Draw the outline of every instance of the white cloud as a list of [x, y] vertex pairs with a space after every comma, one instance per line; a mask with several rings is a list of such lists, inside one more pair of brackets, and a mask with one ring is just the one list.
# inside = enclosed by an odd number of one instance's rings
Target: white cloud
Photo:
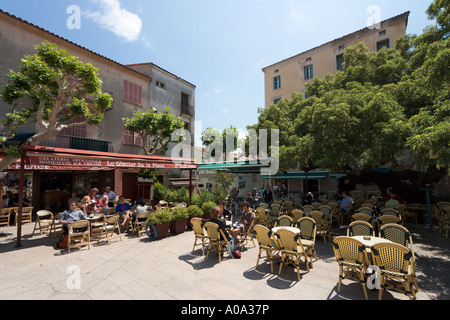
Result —
[[228, 114], [230, 111], [230, 109], [226, 107], [227, 108], [222, 109], [222, 114]]
[[87, 16], [99, 24], [103, 28], [112, 32], [120, 38], [127, 42], [130, 42], [138, 40], [142, 27], [142, 21], [139, 16], [122, 8], [119, 0], [90, 0], [94, 3], [99, 5], [99, 10], [94, 12], [87, 12]]
[[220, 89], [217, 89], [213, 92], [216, 94], [218, 94], [222, 92], [224, 90]]

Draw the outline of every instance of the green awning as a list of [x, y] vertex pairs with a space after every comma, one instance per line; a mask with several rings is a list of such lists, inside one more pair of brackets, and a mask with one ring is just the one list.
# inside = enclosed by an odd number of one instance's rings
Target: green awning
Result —
[[[281, 179], [285, 180], [294, 179], [306, 179], [306, 176], [308, 180], [315, 179], [325, 179], [327, 176], [329, 172], [327, 171], [311, 171], [307, 174], [304, 172], [290, 172], [285, 174], [273, 176], [270, 177], [273, 179]], [[264, 176], [265, 180], [269, 178], [269, 176]]]
[[199, 164], [197, 170], [200, 171], [227, 171], [231, 173], [260, 173], [262, 168], [270, 167], [270, 164], [263, 164], [259, 161], [256, 163], [247, 161], [245, 162], [226, 162], [222, 163], [204, 164]]

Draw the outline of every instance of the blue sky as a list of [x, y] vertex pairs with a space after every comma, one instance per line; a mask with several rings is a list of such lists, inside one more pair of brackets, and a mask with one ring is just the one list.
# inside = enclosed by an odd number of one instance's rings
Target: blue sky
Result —
[[[196, 120], [201, 122], [200, 128], [212, 127], [221, 131], [231, 125], [241, 130], [257, 122], [257, 109], [264, 106], [264, 77], [261, 69], [274, 63], [365, 27], [376, 12], [370, 9], [375, 5], [382, 21], [410, 10], [407, 34], [420, 34], [426, 26], [432, 24], [425, 12], [432, 0], [345, 0], [341, 1], [325, 0], [225, 0], [221, 1], [207, 0], [168, 0], [164, 1], [142, 0], [0, 0], [0, 9], [17, 16], [122, 64], [152, 62], [186, 80], [196, 85]], [[81, 9], [80, 29], [68, 29], [67, 22], [71, 14], [66, 11], [73, 4]], [[196, 145], [200, 144], [196, 133]]]

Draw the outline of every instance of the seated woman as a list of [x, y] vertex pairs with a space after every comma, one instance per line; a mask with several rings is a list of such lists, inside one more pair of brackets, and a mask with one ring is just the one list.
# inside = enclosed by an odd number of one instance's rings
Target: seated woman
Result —
[[211, 218], [209, 219], [202, 219], [202, 223], [211, 222], [216, 223], [223, 232], [225, 235], [228, 241], [232, 241], [231, 240], [230, 236], [226, 228], [226, 224], [225, 219], [220, 217], [221, 213], [220, 208], [216, 206], [211, 209]]
[[108, 198], [107, 196], [103, 196], [100, 200], [99, 199], [95, 206], [95, 212], [98, 213], [104, 213], [108, 208]]
[[231, 236], [235, 239], [234, 244], [235, 248], [238, 246], [239, 242], [237, 237], [240, 233], [247, 232], [254, 218], [253, 212], [250, 210], [249, 205], [248, 203], [244, 201], [241, 205], [242, 209], [242, 215], [240, 221], [240, 223], [235, 224], [229, 231]]
[[139, 198], [136, 203], [136, 208], [133, 213], [132, 211], [131, 218], [132, 223], [134, 223], [136, 219], [136, 216], [145, 212], [149, 211], [150, 209], [146, 204], [145, 200], [141, 198]]

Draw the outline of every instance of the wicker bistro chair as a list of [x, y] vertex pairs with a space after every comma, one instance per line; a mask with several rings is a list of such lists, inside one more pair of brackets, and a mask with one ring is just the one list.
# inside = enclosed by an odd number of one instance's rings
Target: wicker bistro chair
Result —
[[411, 233], [405, 227], [398, 224], [385, 224], [380, 228], [379, 232], [379, 236], [386, 239], [410, 249], [412, 255], [411, 266], [411, 271], [414, 276], [414, 281], [415, 291], [419, 293], [419, 288], [417, 284], [416, 278], [415, 267], [415, 258]]
[[362, 207], [357, 210], [356, 209], [356, 213], [360, 213], [365, 214], [371, 217], [374, 217], [375, 215], [375, 213], [373, 209], [369, 207]]
[[248, 230], [240, 233], [239, 235], [241, 243], [241, 251], [243, 251], [244, 244], [247, 244], [249, 239], [250, 240], [251, 240], [255, 248], [256, 246], [253, 237], [253, 232], [255, 224], [255, 219], [253, 219]]
[[306, 264], [308, 272], [309, 272], [308, 256], [307, 252], [304, 248], [300, 240], [300, 236], [289, 230], [285, 229], [279, 229], [275, 235], [276, 238], [281, 251], [281, 261], [280, 265], [279, 274], [280, 276], [282, 269], [283, 265], [292, 264], [292, 262], [297, 270], [298, 281], [300, 278], [300, 272], [299, 263], [302, 262], [301, 258], [304, 258], [304, 263]]
[[371, 236], [375, 237], [375, 231], [373, 227], [370, 223], [363, 221], [353, 221], [349, 226], [347, 230], [347, 235], [348, 237], [359, 236]]
[[413, 271], [413, 255], [410, 249], [396, 243], [378, 243], [373, 245], [371, 249], [373, 258], [376, 264], [380, 269], [380, 286], [378, 299], [381, 301], [383, 290], [393, 289], [406, 295], [411, 299], [416, 299], [415, 290], [416, 277]]
[[414, 220], [414, 221], [417, 226], [418, 220], [418, 214], [415, 212], [411, 212], [407, 210], [407, 205], [405, 204], [401, 204], [395, 208], [399, 213], [401, 217], [403, 226], [404, 225], [405, 227], [409, 219], [410, 220]]
[[278, 204], [272, 204], [271, 208], [270, 209], [270, 216], [275, 219], [278, 218], [281, 212], [281, 206]]
[[350, 237], [341, 236], [333, 239], [333, 248], [335, 256], [339, 265], [339, 279], [337, 292], [340, 292], [343, 279], [351, 279], [361, 283], [364, 293], [365, 299], [368, 300], [368, 297], [366, 287], [365, 273], [368, 267], [368, 257], [366, 247], [359, 241]]
[[339, 218], [338, 220], [340, 208], [338, 203], [334, 202], [329, 202], [325, 205], [331, 208], [332, 212], [333, 220], [338, 222], [339, 226], [341, 225]]
[[301, 209], [302, 205], [302, 200], [299, 198], [295, 198], [293, 201], [293, 208], [297, 209]]
[[[72, 248], [86, 246], [87, 246], [90, 251], [90, 222], [86, 220], [81, 220], [71, 223], [69, 227], [67, 246], [69, 255]], [[85, 229], [85, 231], [80, 231], [76, 229]]]
[[327, 220], [327, 224], [329, 229], [329, 232], [331, 232], [331, 229], [333, 221], [332, 208], [326, 205], [321, 205], [318, 210], [318, 211], [322, 212], [325, 216]]
[[310, 205], [305, 205], [302, 207], [302, 211], [306, 214], [309, 214], [310, 212], [315, 211], [314, 208]]
[[206, 222], [204, 225], [206, 232], [208, 236], [209, 244], [207, 255], [206, 254], [205, 260], [207, 260], [210, 252], [213, 250], [218, 253], [219, 257], [219, 264], [221, 261], [222, 255], [228, 242], [227, 238], [223, 231], [219, 226], [218, 224], [211, 222]]
[[372, 217], [367, 215], [368, 214], [362, 213], [356, 213], [352, 215], [352, 221], [362, 221], [370, 223], [372, 222]]
[[282, 215], [277, 219], [275, 223], [275, 227], [277, 227], [284, 226], [289, 227], [293, 226], [294, 222], [292, 218], [287, 215]]
[[322, 236], [324, 240], [325, 245], [326, 243], [326, 239], [327, 235], [331, 240], [331, 234], [327, 221], [326, 217], [322, 212], [318, 211], [310, 211], [309, 215], [316, 223], [316, 232], [317, 234]]
[[53, 213], [47, 210], [41, 210], [36, 213], [37, 218], [36, 219], [36, 220], [32, 235], [33, 237], [36, 230], [39, 230], [41, 236], [43, 233], [43, 231], [48, 231], [50, 235], [54, 220]]
[[262, 203], [258, 206], [265, 209], [268, 209], [268, 205], [266, 203]]
[[448, 235], [450, 227], [450, 218], [449, 220], [450, 214], [450, 206], [448, 206], [441, 209], [442, 213], [440, 214], [439, 215], [439, 234], [441, 234], [443, 230], [446, 234], [446, 238], [448, 238]]
[[[195, 239], [193, 247], [192, 252], [194, 252], [196, 246], [201, 245], [202, 247], [202, 255], [204, 255], [204, 251], [207, 244], [208, 237], [205, 233], [204, 227], [203, 224], [202, 219], [197, 217], [195, 217], [191, 219], [191, 224], [192, 224], [195, 237]], [[200, 242], [202, 243], [198, 244], [198, 240], [202, 241]]]
[[378, 226], [378, 230], [380, 230], [383, 225], [388, 224], [399, 224], [401, 223], [401, 219], [398, 217], [390, 215], [384, 215], [379, 217], [378, 216], [377, 222]]
[[381, 210], [380, 215], [381, 216], [389, 215], [393, 216], [400, 217], [400, 216], [399, 212], [395, 209], [391, 208], [385, 208]]
[[290, 215], [292, 211], [294, 208], [294, 204], [293, 202], [288, 200], [284, 200], [283, 203], [283, 211], [286, 215]]
[[318, 202], [314, 202], [316, 203], [312, 203], [311, 206], [312, 206], [314, 211], [318, 211], [321, 206], [322, 206], [322, 203]]
[[147, 223], [148, 218], [150, 214], [150, 212], [146, 211], [148, 212], [144, 212], [137, 215], [133, 223], [132, 222], [133, 233], [137, 232], [139, 238], [142, 236], [140, 235], [146, 232], [145, 230]]
[[9, 208], [2, 208], [0, 214], [0, 226], [8, 226], [10, 225], [11, 213], [11, 209]]
[[[120, 228], [120, 215], [116, 215], [108, 218], [105, 217], [103, 225], [99, 232], [97, 244], [104, 238], [106, 238], [109, 245], [111, 240], [116, 238], [120, 238], [120, 242], [122, 239]], [[117, 229], [117, 235], [115, 232]]]
[[313, 267], [312, 262], [312, 255], [314, 254], [316, 262], [318, 260], [315, 248], [316, 226], [316, 222], [310, 217], [303, 217], [297, 222], [297, 226], [300, 230], [300, 240], [304, 248], [306, 249], [311, 260], [311, 267]]
[[255, 269], [259, 266], [259, 261], [262, 257], [262, 253], [265, 252], [266, 254], [265, 258], [268, 259], [271, 265], [271, 273], [273, 273], [273, 261], [274, 255], [276, 255], [280, 250], [276, 241], [274, 240], [272, 232], [266, 226], [260, 225], [255, 225], [254, 229], [256, 234], [257, 242], [258, 240], [259, 250], [258, 257]]
[[301, 218], [305, 216], [303, 215], [305, 215], [303, 211], [299, 209], [293, 209], [291, 213], [294, 224], [296, 224], [299, 220]]
[[261, 224], [267, 226], [268, 226], [269, 219], [266, 212], [266, 209], [260, 207], [255, 210], [255, 215], [256, 223]]

